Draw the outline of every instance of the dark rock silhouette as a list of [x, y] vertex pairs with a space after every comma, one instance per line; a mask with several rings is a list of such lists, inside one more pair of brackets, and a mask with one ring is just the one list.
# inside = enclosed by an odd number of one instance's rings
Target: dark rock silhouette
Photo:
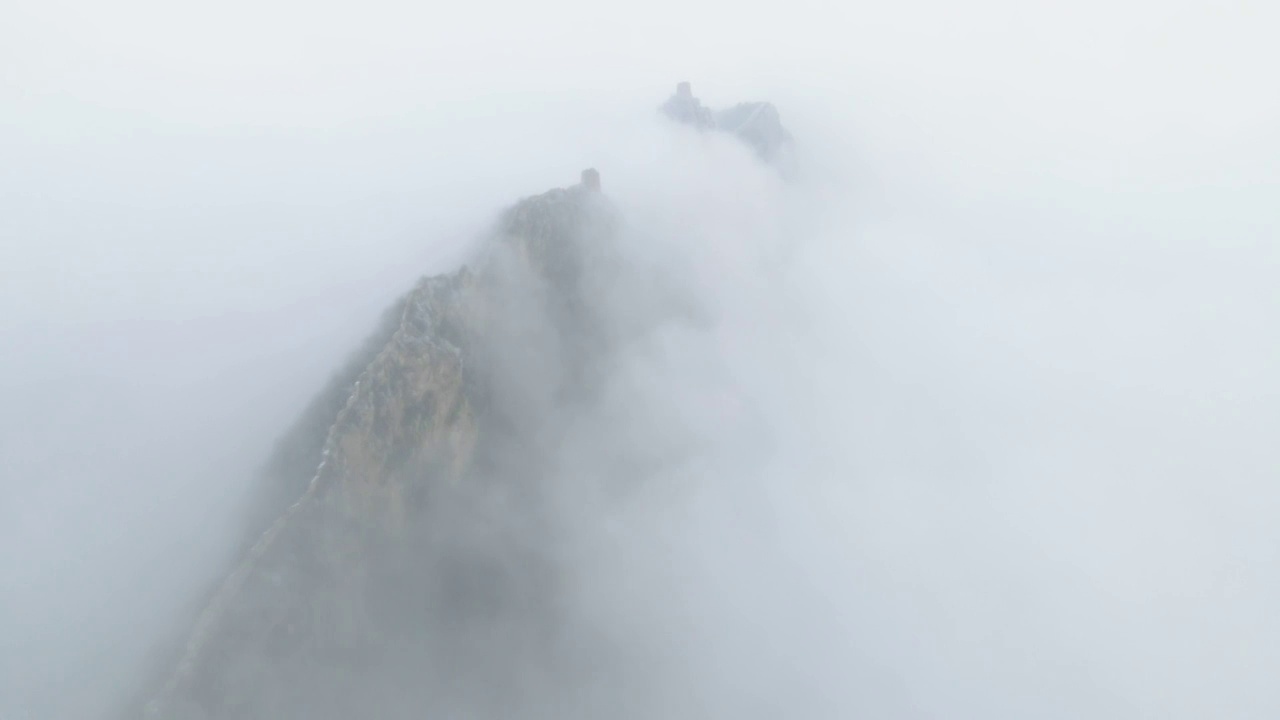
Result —
[[776, 107], [769, 102], [744, 102], [727, 109], [713, 112], [693, 96], [690, 83], [680, 81], [675, 92], [660, 108], [662, 113], [673, 121], [707, 131], [716, 130], [733, 134], [753, 148], [764, 161], [774, 162], [791, 143], [791, 137], [782, 125], [780, 115]]
[[677, 91], [661, 107], [661, 111], [669, 118], [677, 122], [690, 125], [702, 129], [715, 129], [715, 120], [714, 115], [710, 109], [703, 106], [699, 100], [693, 96], [690, 83], [682, 82], [677, 85]]

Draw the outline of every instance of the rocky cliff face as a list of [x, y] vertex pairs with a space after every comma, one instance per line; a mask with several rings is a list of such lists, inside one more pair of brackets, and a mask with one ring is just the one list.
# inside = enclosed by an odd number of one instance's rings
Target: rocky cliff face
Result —
[[[582, 184], [523, 200], [503, 215], [475, 268], [422, 280], [389, 311], [384, 324], [282, 442], [272, 463], [268, 508], [295, 491], [293, 500], [269, 524], [203, 611], [169, 677], [146, 709], [151, 718], [309, 718], [422, 717], [424, 696], [440, 707], [463, 707], [500, 717], [505, 702], [527, 706], [531, 669], [551, 665], [554, 573], [540, 535], [537, 487], [546, 464], [542, 433], [554, 432], [554, 415], [572, 393], [589, 392], [588, 368], [604, 346], [581, 294], [587, 262], [608, 244], [612, 228], [608, 203], [601, 194]], [[298, 467], [319, 468], [299, 487]], [[487, 679], [484, 688], [465, 685], [480, 676]], [[320, 418], [333, 413], [323, 432]]]
[[[379, 327], [281, 439], [266, 471], [242, 559], [215, 591], [141, 714], [172, 720], [472, 717], [621, 717], [614, 693], [599, 691], [603, 665], [588, 633], [570, 621], [561, 605], [564, 562], [548, 489], [560, 474], [556, 451], [603, 383], [611, 357], [645, 320], [631, 308], [625, 322], [605, 319], [599, 299], [626, 274], [613, 251], [620, 224], [593, 171], [585, 171], [580, 184], [521, 200], [501, 215], [475, 260], [455, 273], [422, 279], [386, 312]], [[786, 139], [771, 107], [728, 110], [720, 121], [766, 151]], [[648, 459], [627, 456], [618, 466], [644, 468]], [[690, 308], [663, 306], [655, 314], [690, 314]], [[626, 482], [624, 470], [592, 482]], [[565, 688], [581, 706], [567, 714]]]

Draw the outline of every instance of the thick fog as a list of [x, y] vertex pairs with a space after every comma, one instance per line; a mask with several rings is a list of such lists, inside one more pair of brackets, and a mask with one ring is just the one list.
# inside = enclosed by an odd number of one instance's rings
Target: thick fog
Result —
[[[935, 718], [1266, 718], [1280, 716], [1280, 559], [1280, 443], [1280, 97], [1274, 90], [1276, 10], [1267, 3], [1080, 2], [1057, 8], [991, 0], [961, 5], [920, 0], [888, 6], [548, 3], [436, 7], [419, 4], [220, 3], [199, 9], [142, 1], [106, 4], [17, 0], [0, 14], [0, 718], [105, 718], [134, 692], [233, 554], [250, 485], [275, 440], [416, 277], [457, 268], [498, 210], [596, 167], [625, 224], [621, 257], [663, 283], [614, 286], [600, 296], [607, 317], [629, 323], [662, 297], [686, 299], [698, 312], [647, 329], [560, 461], [585, 476], [609, 451], [661, 459], [649, 482], [623, 501], [565, 493], [565, 524], [581, 542], [569, 604], [646, 666], [645, 702], [672, 717]], [[797, 142], [794, 170], [784, 178], [730, 139], [661, 124], [654, 109], [681, 79], [711, 106], [768, 98]]]

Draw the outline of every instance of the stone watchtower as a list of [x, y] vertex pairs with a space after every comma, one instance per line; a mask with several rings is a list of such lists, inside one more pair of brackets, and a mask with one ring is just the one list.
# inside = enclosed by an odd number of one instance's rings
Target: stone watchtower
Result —
[[601, 191], [601, 184], [599, 172], [593, 168], [589, 168], [582, 171], [581, 176], [581, 183], [584, 188], [590, 191], [597, 192]]

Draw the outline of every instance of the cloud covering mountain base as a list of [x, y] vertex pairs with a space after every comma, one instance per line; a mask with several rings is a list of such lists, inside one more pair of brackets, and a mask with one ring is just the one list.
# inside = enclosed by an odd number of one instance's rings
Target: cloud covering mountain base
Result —
[[[797, 5], [784, 22], [735, 7], [739, 33], [724, 29], [725, 8], [655, 8], [634, 23], [602, 16], [596, 33], [579, 38], [541, 11], [487, 26], [482, 8], [459, 20], [467, 41], [427, 43], [402, 8], [381, 4], [357, 20], [320, 8], [287, 33], [299, 13], [277, 2], [229, 31], [238, 53], [199, 22], [128, 5], [107, 18], [54, 5], [23, 6], [7, 28], [2, 193], [0, 412], [0, 568], [0, 715], [30, 717], [108, 717], [149, 680], [236, 554], [252, 485], [274, 442], [417, 276], [455, 270], [500, 207], [597, 167], [624, 223], [616, 244], [628, 275], [598, 292], [599, 310], [631, 338], [587, 411], [565, 417], [554, 453], [562, 492], [553, 495], [563, 609], [594, 642], [567, 655], [612, 661], [567, 664], [541, 701], [573, 699], [568, 713], [682, 717], [1274, 717], [1276, 672], [1274, 435], [1280, 427], [1274, 203], [1277, 107], [1257, 68], [1275, 66], [1266, 8], [1079, 4], [1038, 14], [991, 1], [961, 10], [922, 2], [856, 17]], [[687, 78], [717, 107], [745, 98], [773, 100], [796, 141], [799, 175], [785, 182], [734, 141], [663, 124], [653, 111], [673, 80]], [[673, 49], [644, 63], [625, 60], [630, 28]], [[621, 466], [646, 481], [606, 494], [593, 480]], [[520, 69], [484, 60], [471, 46], [529, 51]], [[433, 76], [437, 53], [457, 72]]]

